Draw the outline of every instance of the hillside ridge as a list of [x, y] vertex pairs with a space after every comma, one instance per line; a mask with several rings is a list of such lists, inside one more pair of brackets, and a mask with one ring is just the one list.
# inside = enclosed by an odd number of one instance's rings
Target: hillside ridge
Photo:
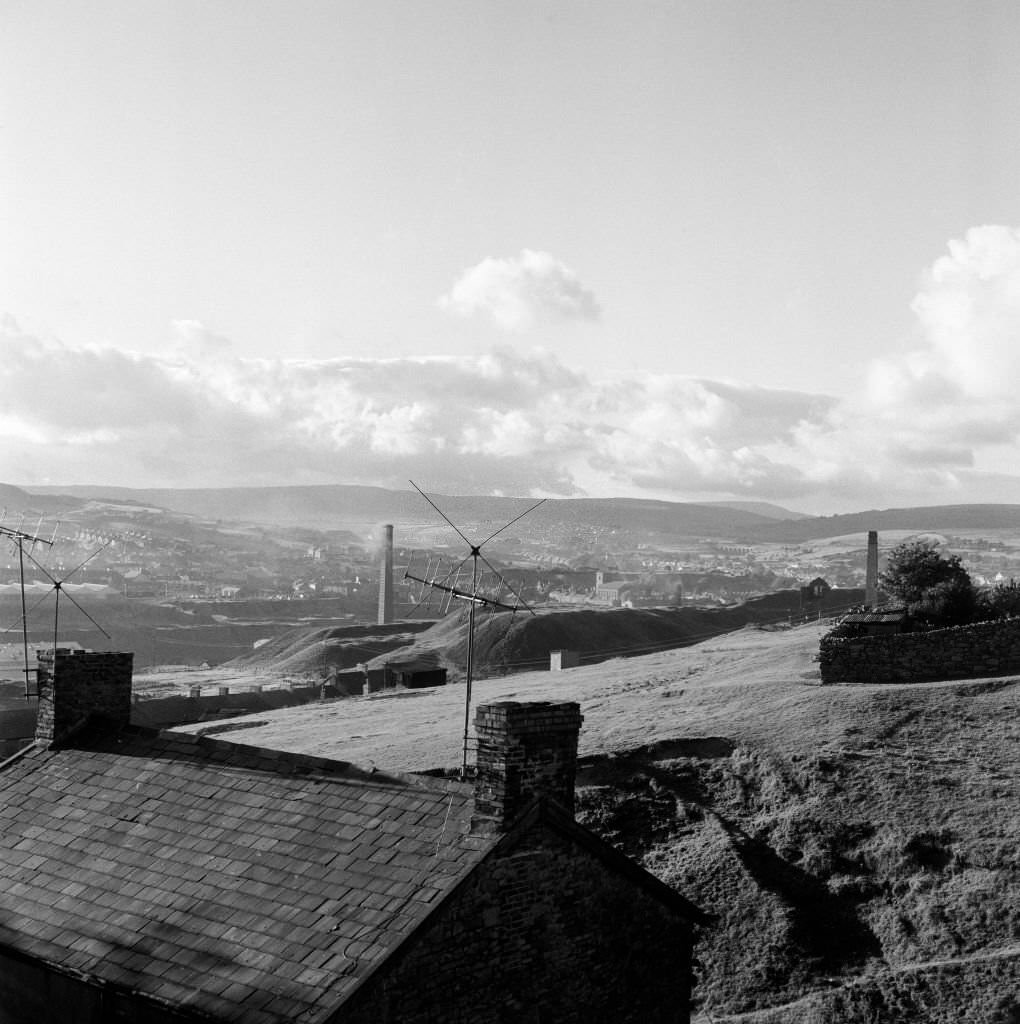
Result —
[[[769, 503], [733, 501], [673, 502], [653, 498], [583, 498], [549, 498], [527, 518], [529, 529], [539, 530], [563, 523], [577, 523], [611, 528], [624, 522], [630, 530], [650, 530], [668, 536], [713, 536], [747, 542], [801, 542], [877, 530], [913, 530], [1020, 529], [1020, 505], [987, 503], [876, 509], [814, 517]], [[441, 523], [418, 492], [363, 485], [327, 485], [177, 489], [109, 487], [99, 485], [37, 486], [32, 491], [0, 484], [9, 489], [8, 508], [28, 500], [42, 512], [65, 507], [77, 499], [133, 501], [203, 518], [319, 528], [356, 526], [365, 531], [384, 522], [412, 525]], [[451, 517], [491, 523], [509, 521], [535, 503], [532, 497], [434, 494]]]

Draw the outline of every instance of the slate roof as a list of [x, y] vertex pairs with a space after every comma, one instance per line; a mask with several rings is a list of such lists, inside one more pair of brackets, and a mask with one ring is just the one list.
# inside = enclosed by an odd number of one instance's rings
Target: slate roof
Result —
[[0, 945], [63, 970], [216, 1020], [263, 1024], [278, 1021], [311, 1024], [328, 1016], [492, 848], [498, 837], [467, 836], [472, 803], [470, 788], [460, 783], [367, 771], [341, 762], [231, 744], [220, 739], [129, 729], [76, 736], [73, 747], [48, 751], [36, 746], [0, 766]]
[[851, 624], [900, 624], [906, 619], [906, 612], [900, 608], [895, 610], [868, 610], [850, 613], [844, 616], [841, 622]]

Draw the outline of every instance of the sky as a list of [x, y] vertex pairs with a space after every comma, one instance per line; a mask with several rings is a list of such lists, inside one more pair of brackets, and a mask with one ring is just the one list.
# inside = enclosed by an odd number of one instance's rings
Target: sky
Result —
[[72, 484], [168, 487], [357, 483], [458, 493], [772, 501], [807, 513], [969, 502], [1020, 502], [1020, 5], [969, 0], [676, 0], [666, 3], [631, 0], [403, 0], [0, 0], [0, 481], [22, 486]]

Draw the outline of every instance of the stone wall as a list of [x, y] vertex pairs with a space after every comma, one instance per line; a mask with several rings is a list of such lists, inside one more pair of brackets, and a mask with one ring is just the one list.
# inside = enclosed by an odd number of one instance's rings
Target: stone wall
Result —
[[691, 928], [681, 917], [649, 890], [540, 820], [495, 849], [407, 943], [375, 972], [334, 1018], [336, 1024], [510, 1024], [540, 1020], [545, 1024], [688, 1024], [691, 980]]
[[877, 637], [849, 638], [823, 637], [820, 643], [819, 661], [822, 683], [891, 683], [986, 677], [1020, 673], [1020, 619], [1008, 619], [930, 631]]

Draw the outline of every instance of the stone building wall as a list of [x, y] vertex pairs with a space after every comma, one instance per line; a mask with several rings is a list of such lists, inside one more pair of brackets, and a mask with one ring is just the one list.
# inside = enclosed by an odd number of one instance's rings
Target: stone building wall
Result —
[[539, 820], [499, 846], [406, 944], [379, 968], [335, 1017], [335, 1024], [511, 1024], [539, 1020], [546, 1024], [688, 1024], [691, 981], [691, 928], [680, 915], [624, 873], [612, 869], [590, 851]]
[[972, 678], [1020, 673], [1020, 619], [1008, 619], [924, 632], [857, 638], [823, 637], [820, 643], [819, 661], [822, 683], [890, 683]]

